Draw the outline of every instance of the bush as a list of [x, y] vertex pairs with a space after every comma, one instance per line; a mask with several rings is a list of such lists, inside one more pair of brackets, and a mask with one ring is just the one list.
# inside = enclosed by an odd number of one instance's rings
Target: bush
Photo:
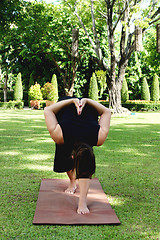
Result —
[[10, 101], [8, 102], [0, 102], [0, 108], [5, 109], [13, 109], [17, 108], [18, 109], [22, 109], [24, 106], [24, 102], [22, 101]]
[[138, 100], [134, 100], [136, 101], [127, 101], [126, 103], [122, 104], [123, 106], [124, 107], [130, 110], [131, 111], [156, 111], [158, 110], [159, 112], [160, 108], [160, 102], [146, 101]]
[[159, 81], [158, 76], [155, 72], [153, 79], [153, 81], [151, 87], [151, 100], [154, 101], [158, 101], [159, 99]]
[[121, 94], [121, 101], [125, 103], [127, 101], [128, 101], [129, 98], [128, 89], [126, 78], [124, 77], [122, 85]]
[[141, 90], [141, 100], [150, 100], [150, 93], [147, 81], [145, 77], [142, 79]]
[[92, 100], [98, 101], [98, 86], [96, 77], [95, 73], [93, 73], [91, 79], [90, 80], [89, 89], [89, 93], [88, 94], [89, 98], [94, 99]]
[[20, 102], [23, 98], [23, 90], [22, 86], [21, 73], [18, 73], [16, 80], [14, 91], [14, 100], [16, 101], [20, 100]]
[[47, 84], [46, 82], [41, 90], [42, 92], [43, 99], [51, 101], [54, 101], [54, 87], [52, 83], [47, 82]]
[[101, 98], [103, 94], [103, 93], [106, 89], [107, 88], [106, 77], [106, 72], [102, 70], [99, 70], [95, 72], [97, 80], [99, 87], [99, 97]]
[[29, 90], [28, 96], [29, 100], [42, 100], [43, 98], [42, 97], [42, 93], [40, 87], [40, 86], [36, 81], [36, 84], [31, 86]]
[[[156, 102], [151, 101], [135, 100], [128, 100], [127, 102], [122, 104], [122, 106], [126, 108], [131, 111], [160, 111], [160, 101]], [[105, 107], [109, 107], [109, 102], [107, 101], [101, 101], [99, 102], [105, 106]]]
[[56, 74], [53, 74], [51, 82], [52, 83], [54, 88], [53, 91], [54, 94], [52, 95], [54, 96], [53, 101], [56, 102], [57, 102], [59, 97], [58, 94], [58, 86]]

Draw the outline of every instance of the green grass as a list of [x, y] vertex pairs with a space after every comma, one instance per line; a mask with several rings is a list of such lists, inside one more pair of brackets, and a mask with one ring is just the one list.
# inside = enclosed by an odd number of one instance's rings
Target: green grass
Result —
[[0, 174], [1, 182], [1, 215], [0, 224], [2, 231], [0, 239], [14, 239], [18, 240], [25, 239], [44, 239], [48, 240], [53, 239], [92, 239], [96, 240], [103, 239], [113, 239], [117, 240], [130, 239], [159, 239], [159, 207], [160, 185], [159, 181], [160, 159], [160, 113], [138, 113], [134, 116], [126, 116], [122, 117], [116, 116], [112, 116], [111, 126], [108, 138], [103, 146], [94, 148], [96, 156], [97, 167], [95, 176], [99, 179], [112, 207], [121, 221], [121, 225], [117, 226], [102, 225], [98, 226], [66, 226], [32, 225], [41, 181], [42, 178], [66, 178], [66, 174], [57, 174], [52, 171], [53, 165], [53, 160], [55, 147], [47, 131], [43, 115], [43, 111], [21, 110], [0, 110], [0, 154], [1, 170]]

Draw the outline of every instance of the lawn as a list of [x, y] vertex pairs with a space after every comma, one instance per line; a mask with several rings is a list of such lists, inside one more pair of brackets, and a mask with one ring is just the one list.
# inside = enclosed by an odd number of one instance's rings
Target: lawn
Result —
[[111, 205], [121, 222], [121, 225], [117, 226], [102, 225], [98, 226], [60, 226], [38, 225], [36, 226], [32, 224], [40, 185], [42, 178], [66, 178], [66, 174], [57, 174], [52, 171], [53, 165], [53, 160], [55, 147], [46, 128], [42, 110], [0, 110], [0, 154], [1, 170], [0, 174], [1, 182], [1, 213], [0, 224], [2, 233], [0, 239], [14, 239], [18, 240], [25, 239], [43, 240], [58, 239], [79, 239], [86, 240], [113, 239], [117, 240], [130, 239], [160, 239], [159, 230], [160, 211], [159, 207], [160, 185], [159, 179], [160, 161], [160, 113], [137, 113], [133, 115], [121, 117], [119, 116], [113, 116], [111, 122], [111, 126], [108, 138], [103, 146], [94, 148], [96, 157], [97, 167], [95, 177], [98, 177]]

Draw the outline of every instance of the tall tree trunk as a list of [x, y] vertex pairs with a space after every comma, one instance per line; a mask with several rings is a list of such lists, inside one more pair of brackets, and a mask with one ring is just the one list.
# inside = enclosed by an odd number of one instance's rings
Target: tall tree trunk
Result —
[[[71, 96], [73, 96], [74, 88], [74, 84], [76, 76], [77, 67], [78, 67], [77, 63], [78, 55], [78, 44], [79, 30], [77, 29], [72, 29], [72, 78], [69, 89], [66, 93], [66, 95]], [[70, 82], [70, 79], [69, 80]]]
[[4, 102], [7, 102], [7, 84], [8, 78], [8, 74], [6, 72], [5, 80], [4, 87], [3, 91], [4, 89]]
[[110, 85], [109, 88], [109, 107], [113, 109], [114, 109], [115, 114], [116, 113], [122, 113], [123, 111], [123, 109], [121, 105], [121, 92], [123, 80], [125, 76], [125, 70], [128, 63], [128, 60], [124, 61], [126, 62], [122, 62], [120, 61], [119, 65], [119, 69], [118, 76], [114, 84]]

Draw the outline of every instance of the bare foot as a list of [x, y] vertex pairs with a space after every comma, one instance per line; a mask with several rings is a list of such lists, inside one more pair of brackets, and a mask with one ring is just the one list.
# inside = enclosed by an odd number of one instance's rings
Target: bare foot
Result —
[[79, 206], [77, 210], [77, 213], [80, 214], [85, 214], [90, 213], [89, 208], [88, 210], [87, 205], [84, 204], [83, 206]]
[[65, 193], [72, 194], [74, 194], [76, 190], [77, 186], [76, 188], [76, 183], [70, 183], [69, 187], [65, 190]]

